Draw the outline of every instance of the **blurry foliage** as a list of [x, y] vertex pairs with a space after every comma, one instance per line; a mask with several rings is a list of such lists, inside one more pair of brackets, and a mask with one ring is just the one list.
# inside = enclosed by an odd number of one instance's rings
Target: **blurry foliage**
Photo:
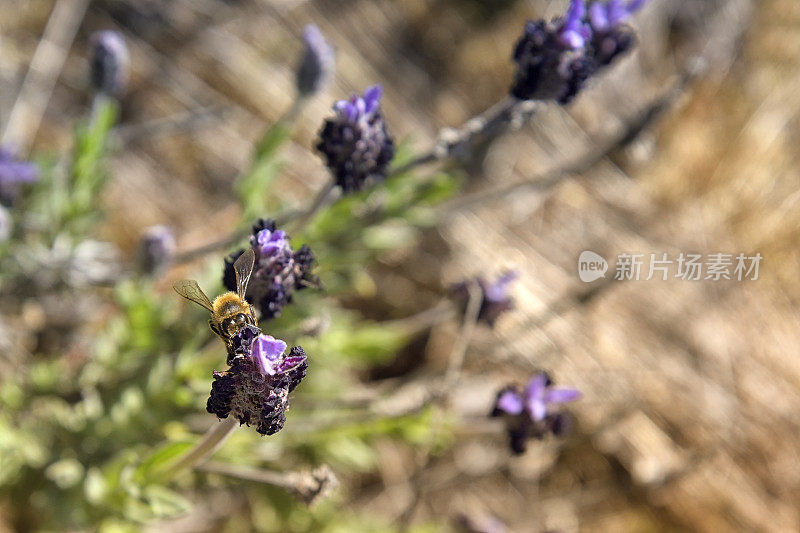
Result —
[[[101, 531], [133, 531], [143, 524], [184, 515], [217, 488], [241, 482], [216, 475], [184, 472], [170, 479], [169, 466], [198, 440], [197, 434], [212, 420], [205, 410], [213, 370], [224, 368], [225, 350], [207, 328], [205, 311], [186, 305], [155, 281], [122, 273], [112, 288], [89, 287], [79, 291], [68, 282], [70, 264], [54, 266], [59, 283], [39, 284], [40, 267], [56, 243], [67, 243], [72, 249], [96, 236], [97, 223], [103, 221], [99, 197], [109, 176], [104, 163], [107, 137], [118, 113], [114, 101], [97, 99], [88, 122], [77, 129], [71, 162], [42, 159], [43, 177], [13, 208], [15, 234], [0, 250], [2, 313], [19, 313], [25, 297], [41, 301], [49, 296], [91, 300], [92, 314], [72, 317], [59, 352], [43, 353], [37, 347], [6, 358], [15, 370], [0, 377], [0, 501], [12, 513], [8, 521], [19, 530], [97, 528]], [[295, 403], [283, 432], [265, 439], [253, 431], [237, 430], [215, 458], [260, 468], [286, 470], [326, 462], [343, 473], [372, 471], [376, 463], [372, 440], [388, 437], [441, 450], [448, 445], [447, 426], [433, 409], [394, 418], [376, 418], [363, 410], [325, 406], [330, 401], [346, 399], [359, 371], [387, 361], [409, 341], [408, 333], [394, 326], [366, 321], [356, 312], [340, 308], [335, 296], [352, 292], [367, 265], [385, 251], [415, 246], [421, 230], [435, 223], [434, 206], [457, 191], [458, 181], [443, 172], [424, 177], [404, 172], [363, 193], [343, 198], [321, 211], [294, 241], [309, 244], [316, 254], [324, 291], [302, 291], [279, 319], [261, 325], [271, 334], [304, 347], [311, 358], [308, 377], [293, 397], [309, 396], [310, 401]], [[392, 531], [346, 510], [336, 502], [348, 496], [343, 493], [310, 509], [282, 490], [249, 482], [236, 505], [249, 510], [245, 515], [232, 512], [227, 530], [292, 531]], [[280, 208], [269, 188], [282, 167], [281, 149], [289, 137], [290, 125], [281, 121], [268, 131], [256, 148], [253, 164], [236, 185], [245, 225]], [[219, 289], [222, 258], [214, 255], [197, 277], [210, 293]], [[312, 335], [302, 329], [304, 320], [327, 317], [325, 326]], [[402, 148], [395, 164], [410, 160], [413, 154]]]

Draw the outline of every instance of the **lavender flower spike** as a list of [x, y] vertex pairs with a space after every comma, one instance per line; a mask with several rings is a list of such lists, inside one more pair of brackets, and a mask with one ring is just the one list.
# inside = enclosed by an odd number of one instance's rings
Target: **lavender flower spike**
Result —
[[[265, 219], [258, 222], [253, 229], [253, 234], [250, 238], [250, 245], [255, 252], [256, 262], [247, 290], [246, 298], [259, 312], [261, 319], [267, 320], [279, 316], [284, 306], [291, 302], [294, 292], [309, 287], [318, 286], [318, 279], [310, 273], [316, 258], [307, 245], [295, 250], [291, 247], [288, 236], [283, 230], [277, 230], [274, 221]], [[223, 284], [232, 291], [237, 289], [233, 264], [245, 250], [241, 250], [226, 258], [224, 267]]]
[[395, 147], [393, 139], [389, 133], [381, 112], [380, 105], [383, 90], [379, 84], [365, 90], [363, 97], [355, 94], [348, 100], [341, 100], [334, 105], [335, 118], [327, 119], [319, 135], [319, 141], [316, 147], [326, 159], [326, 164], [332, 173], [338, 186], [346, 193], [363, 190], [369, 183], [385, 180], [389, 164], [395, 153]]
[[592, 1], [587, 11], [585, 0], [572, 0], [564, 17], [547, 22], [543, 20], [527, 23], [523, 35], [517, 43], [513, 56], [517, 69], [511, 94], [519, 99], [530, 100], [555, 100], [562, 104], [570, 102], [582, 89], [590, 78], [635, 45], [635, 37], [632, 30], [625, 23], [634, 12], [646, 4], [648, 0], [631, 0], [626, 3], [622, 0]]
[[313, 24], [309, 24], [303, 29], [304, 53], [298, 67], [296, 80], [298, 92], [301, 97], [306, 97], [322, 91], [329, 83], [335, 67], [335, 54], [333, 49], [328, 43], [319, 28]]
[[206, 410], [222, 419], [232, 415], [243, 425], [255, 425], [257, 432], [263, 435], [271, 435], [282, 429], [286, 419], [285, 413], [289, 408], [288, 394], [298, 385], [305, 376], [308, 365], [304, 351], [299, 347], [292, 348], [288, 356], [283, 354], [287, 343], [264, 334], [256, 327], [247, 324], [234, 338], [232, 351], [229, 355], [230, 368], [224, 372], [214, 372], [214, 379]]
[[517, 454], [524, 453], [531, 438], [541, 439], [549, 433], [558, 436], [565, 434], [569, 429], [571, 418], [568, 413], [560, 411], [559, 405], [580, 399], [582, 395], [578, 390], [569, 388], [554, 388], [549, 376], [542, 372], [533, 376], [524, 389], [517, 386], [509, 386], [498, 392], [491, 416], [505, 416], [510, 446], [513, 452]]
[[128, 83], [130, 64], [129, 52], [121, 33], [111, 30], [104, 30], [93, 33], [90, 39], [91, 69], [90, 73], [92, 86], [100, 93], [111, 95], [118, 95], [123, 92]]
[[[514, 301], [508, 293], [512, 283], [518, 279], [520, 273], [515, 270], [508, 270], [493, 282], [488, 282], [480, 276], [474, 280], [480, 288], [482, 297], [481, 305], [479, 309], [478, 320], [483, 322], [492, 327], [500, 316], [514, 307]], [[469, 296], [468, 282], [462, 282], [453, 286], [452, 291], [456, 298], [465, 304]]]
[[539, 373], [533, 377], [526, 387], [524, 394], [525, 406], [532, 420], [536, 422], [544, 420], [548, 413], [548, 409], [557, 404], [570, 402], [580, 399], [581, 393], [574, 389], [555, 389], [550, 387], [548, 383], [549, 379], [547, 375], [543, 373]]

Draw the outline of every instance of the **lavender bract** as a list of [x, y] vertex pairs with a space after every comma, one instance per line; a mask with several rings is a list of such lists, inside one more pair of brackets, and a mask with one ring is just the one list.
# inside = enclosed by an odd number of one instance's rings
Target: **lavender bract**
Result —
[[389, 164], [395, 154], [395, 147], [393, 139], [389, 133], [380, 109], [382, 89], [379, 84], [365, 90], [363, 97], [354, 94], [349, 100], [341, 100], [334, 105], [336, 116], [326, 121], [319, 135], [319, 141], [316, 147], [326, 158], [326, 164], [344, 193], [349, 193], [363, 190], [369, 183], [385, 180]]
[[19, 189], [24, 185], [34, 183], [39, 179], [40, 175], [39, 169], [35, 164], [18, 159], [10, 148], [0, 148], [0, 201], [4, 204], [8, 204], [12, 203], [19, 193]]
[[[493, 282], [489, 282], [480, 276], [473, 281], [478, 284], [481, 291], [482, 300], [478, 314], [478, 320], [483, 322], [492, 327], [502, 314], [514, 308], [514, 304], [509, 292], [511, 284], [519, 278], [519, 272], [510, 270], [500, 276]], [[455, 297], [464, 304], [469, 300], [469, 282], [462, 282], [455, 285], [452, 290]]]
[[289, 407], [288, 394], [294, 390], [305, 376], [308, 367], [307, 358], [302, 348], [298, 346], [291, 349], [288, 355], [284, 354], [287, 343], [264, 334], [255, 326], [247, 325], [234, 337], [233, 347], [228, 357], [229, 370], [222, 372], [214, 371], [214, 379], [206, 410], [222, 419], [232, 415], [243, 425], [255, 425], [257, 432], [263, 435], [271, 435], [283, 429], [286, 418], [285, 414]]
[[[283, 230], [277, 230], [274, 221], [266, 219], [258, 222], [253, 229], [253, 234], [250, 238], [250, 244], [256, 255], [256, 263], [247, 289], [246, 298], [258, 311], [261, 319], [266, 320], [279, 316], [284, 306], [291, 302], [294, 291], [318, 285], [318, 279], [310, 273], [316, 259], [309, 247], [304, 245], [295, 251], [290, 245], [288, 236]], [[227, 290], [236, 290], [236, 283], [233, 265], [244, 250], [240, 250], [225, 259], [223, 282]]]
[[92, 86], [100, 93], [111, 95], [118, 95], [124, 91], [128, 81], [130, 65], [129, 53], [123, 37], [120, 33], [112, 30], [104, 30], [93, 33], [90, 39], [90, 78]]
[[303, 29], [304, 53], [297, 69], [297, 76], [296, 81], [298, 92], [301, 97], [306, 97], [321, 91], [328, 85], [333, 74], [335, 63], [335, 56], [333, 48], [329, 45], [319, 28], [315, 25], [309, 24]]
[[632, 29], [625, 24], [632, 14], [643, 6], [647, 0], [633, 0], [625, 4], [620, 0], [605, 2], [593, 1], [587, 10], [585, 0], [572, 0], [564, 17], [547, 22], [543, 20], [527, 22], [523, 35], [517, 43], [513, 56], [517, 69], [511, 94], [519, 99], [532, 100], [555, 100], [562, 104], [569, 103], [585, 85], [586, 81], [635, 45], [635, 36]]
[[491, 416], [504, 416], [507, 421], [507, 429], [510, 447], [515, 454], [522, 454], [527, 450], [527, 442], [532, 438], [542, 439], [549, 433], [558, 436], [565, 434], [571, 425], [571, 418], [569, 414], [559, 410], [558, 405], [580, 399], [582, 395], [579, 390], [568, 388], [554, 388], [549, 376], [544, 372], [535, 374], [523, 390], [516, 386], [509, 386], [498, 392]]

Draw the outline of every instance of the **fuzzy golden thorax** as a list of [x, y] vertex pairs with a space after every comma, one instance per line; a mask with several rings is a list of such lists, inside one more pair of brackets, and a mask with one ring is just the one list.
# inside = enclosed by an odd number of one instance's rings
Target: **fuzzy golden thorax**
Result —
[[243, 299], [233, 292], [228, 292], [215, 298], [213, 302], [212, 321], [216, 327], [215, 332], [224, 337], [229, 337], [235, 334], [246, 323], [253, 325], [257, 325], [253, 308]]

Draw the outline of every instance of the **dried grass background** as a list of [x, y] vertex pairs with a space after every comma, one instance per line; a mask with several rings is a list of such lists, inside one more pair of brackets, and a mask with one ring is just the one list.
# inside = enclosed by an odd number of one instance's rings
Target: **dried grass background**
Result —
[[[513, 531], [561, 530], [612, 531], [797, 531], [800, 527], [800, 323], [798, 319], [800, 206], [797, 140], [800, 136], [800, 4], [792, 0], [654, 0], [635, 21], [643, 38], [639, 51], [601, 77], [570, 109], [548, 109], [520, 131], [496, 142], [470, 180], [469, 191], [522, 181], [589, 151], [671, 85], [686, 59], [701, 54], [709, 66], [661, 121], [593, 169], [545, 191], [530, 191], [456, 211], [418, 248], [387, 254], [354, 304], [381, 318], [399, 318], [423, 310], [448, 283], [476, 273], [496, 273], [509, 265], [521, 269], [516, 311], [503, 317], [495, 331], [481, 331], [467, 354], [465, 378], [454, 396], [454, 409], [477, 422], [462, 429], [453, 451], [435, 457], [389, 440], [379, 446], [381, 462], [375, 478], [347, 478], [348, 505], [367, 510], [384, 520], [447, 521], [462, 511], [499, 515]], [[448, 0], [353, 0], [349, 1], [255, 0], [97, 0], [89, 4], [32, 144], [36, 151], [67, 151], [72, 127], [86, 103], [86, 38], [94, 29], [118, 28], [127, 36], [134, 68], [131, 87], [124, 99], [120, 134], [130, 136], [127, 148], [113, 155], [113, 180], [104, 199], [109, 216], [98, 232], [131, 253], [144, 227], [162, 222], [175, 228], [180, 248], [190, 248], [225, 235], [237, 218], [230, 184], [248, 162], [253, 141], [290, 106], [301, 26], [315, 21], [338, 48], [337, 76], [331, 89], [306, 109], [296, 129], [279, 191], [300, 204], [325, 182], [326, 171], [309, 148], [331, 101], [378, 81], [386, 88], [384, 109], [395, 135], [424, 150], [441, 126], [458, 125], [502, 97], [512, 71], [508, 53], [525, 20], [559, 13], [567, 2]], [[483, 418], [498, 386], [542, 366], [586, 395], [574, 408], [579, 423], [572, 438], [544, 443], [520, 458], [509, 458], [502, 435], [486, 430]], [[576, 276], [576, 258], [585, 249], [611, 258], [622, 252], [760, 252], [764, 258], [758, 282], [646, 281], [604, 284], [592, 293]], [[6, 124], [54, 3], [48, 0], [5, 0], [0, 6], [0, 124]], [[415, 357], [415, 376], [442, 369], [457, 326], [446, 324], [436, 327]], [[202, 108], [206, 110], [187, 130], [138, 137], [142, 124]], [[209, 528], [210, 520], [224, 520], [211, 505], [162, 528], [177, 531]]]

